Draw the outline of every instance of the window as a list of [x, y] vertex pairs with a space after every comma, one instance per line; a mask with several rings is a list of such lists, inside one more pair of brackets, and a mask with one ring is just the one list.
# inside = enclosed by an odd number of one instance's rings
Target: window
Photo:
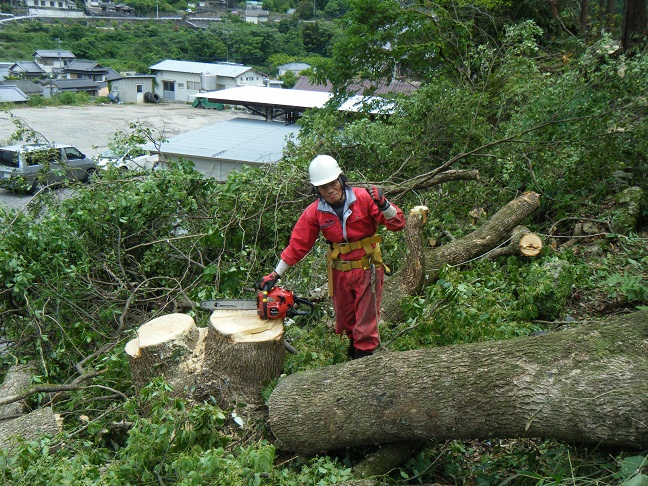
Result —
[[178, 83], [178, 88], [184, 88], [184, 83]]
[[175, 83], [172, 81], [163, 81], [163, 90], [166, 91], [175, 91]]
[[143, 91], [143, 85], [141, 84], [136, 84], [136, 92], [138, 93], [142, 93]]
[[68, 160], [80, 159], [84, 159], [84, 155], [77, 149], [73, 147], [68, 147], [64, 149], [65, 151], [66, 156]]
[[190, 81], [188, 81], [187, 84], [187, 89], [196, 91], [200, 90], [200, 82]]
[[18, 154], [13, 151], [8, 151], [0, 151], [0, 165], [11, 167], [18, 167]]

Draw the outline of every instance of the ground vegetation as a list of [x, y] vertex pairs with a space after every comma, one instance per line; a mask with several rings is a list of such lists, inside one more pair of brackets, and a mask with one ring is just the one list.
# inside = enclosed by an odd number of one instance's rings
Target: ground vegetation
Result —
[[[377, 449], [372, 443], [304, 457], [276, 445], [269, 423], [245, 414], [243, 407], [222, 408], [210, 400], [197, 404], [184, 400], [161, 379], [135, 393], [124, 347], [139, 326], [159, 316], [182, 311], [205, 327], [209, 316], [194, 305], [204, 299], [252, 296], [245, 290], [274, 265], [298, 215], [312, 199], [305, 169], [315, 153], [328, 153], [337, 157], [353, 184], [377, 183], [386, 188], [387, 197], [405, 209], [424, 204], [431, 210], [421, 232], [431, 249], [467, 236], [510, 201], [530, 191], [537, 194], [541, 205], [523, 223], [546, 243], [539, 255], [531, 259], [509, 254], [489, 259], [488, 254], [444, 266], [420, 291], [402, 298], [402, 317], [381, 327], [382, 344], [391, 352], [415, 352], [450, 345], [485, 343], [493, 350], [499, 342], [567, 329], [576, 338], [595, 319], [631, 313], [648, 307], [648, 244], [646, 200], [648, 56], [640, 35], [629, 50], [621, 46], [621, 10], [612, 23], [591, 7], [584, 23], [576, 4], [524, 1], [513, 6], [502, 2], [423, 3], [354, 0], [342, 23], [332, 31], [331, 50], [321, 58], [317, 74], [333, 80], [339, 97], [345, 97], [344, 87], [359, 77], [377, 82], [394, 73], [422, 84], [412, 96], [394, 99], [398, 108], [382, 116], [344, 115], [329, 107], [307, 113], [299, 143], [290, 143], [277, 167], [236, 171], [223, 184], [200, 176], [187, 161], [171, 164], [168, 170], [128, 175], [110, 171], [93, 183], [74, 187], [72, 197], [61, 200], [54, 191], [40, 191], [23, 212], [0, 211], [0, 315], [3, 327], [3, 371], [18, 363], [34, 363], [32, 391], [24, 399], [31, 410], [51, 405], [63, 419], [64, 433], [21, 442], [0, 454], [2, 478], [9, 484], [343, 484], [355, 481], [358, 463]], [[648, 482], [648, 451], [546, 437], [498, 437], [469, 440], [445, 438], [425, 440], [404, 462], [372, 481], [390, 484], [565, 484], [638, 486]], [[346, 342], [332, 333], [330, 305], [323, 298], [312, 315], [287, 322], [286, 335], [297, 354], [286, 354], [283, 372], [288, 376], [346, 362]], [[281, 283], [307, 296], [326, 282], [323, 241]], [[407, 249], [403, 234], [386, 234], [383, 251], [395, 273], [406, 265]], [[448, 170], [478, 171], [480, 177], [434, 184]], [[133, 135], [156, 138], [156, 134], [135, 123]], [[262, 395], [268, 400], [281, 378], [268, 384]]]

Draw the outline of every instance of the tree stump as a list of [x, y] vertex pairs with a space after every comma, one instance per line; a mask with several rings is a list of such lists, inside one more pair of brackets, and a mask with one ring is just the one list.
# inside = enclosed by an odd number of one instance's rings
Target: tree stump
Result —
[[139, 391], [158, 376], [162, 376], [173, 388], [172, 394], [199, 402], [213, 399], [223, 409], [244, 405], [255, 407], [263, 404], [261, 392], [268, 383], [281, 374], [285, 352], [282, 320], [261, 320], [255, 311], [219, 311], [213, 311], [208, 328], [198, 328], [190, 316], [183, 314], [171, 314], [157, 318], [143, 325], [138, 331], [138, 337], [127, 343], [125, 351], [129, 357], [135, 390]]
[[182, 369], [186, 367], [181, 364], [189, 363], [200, 337], [201, 333], [190, 316], [183, 314], [174, 313], [151, 320], [139, 328], [138, 337], [128, 342], [125, 351], [129, 358], [134, 387], [137, 392], [150, 383], [153, 378], [161, 376], [174, 388], [174, 394], [186, 393], [195, 385], [195, 373]]
[[[281, 374], [285, 355], [285, 347], [283, 341], [283, 320], [260, 320], [255, 310], [250, 311], [214, 311], [210, 319], [210, 326], [205, 342], [203, 371], [197, 393], [203, 400], [213, 396], [222, 408], [245, 404], [253, 407], [263, 405], [262, 390], [267, 384]], [[218, 394], [214, 395], [214, 390], [218, 390]]]

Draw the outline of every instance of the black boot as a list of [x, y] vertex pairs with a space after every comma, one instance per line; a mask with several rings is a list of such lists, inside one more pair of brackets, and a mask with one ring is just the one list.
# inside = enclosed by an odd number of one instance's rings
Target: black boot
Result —
[[374, 350], [369, 351], [365, 351], [356, 349], [354, 349], [354, 354], [352, 358], [353, 359], [357, 359], [365, 357], [370, 356], [374, 353]]
[[353, 339], [349, 339], [348, 355], [350, 359], [355, 359], [356, 355], [356, 350], [353, 345], [354, 342]]

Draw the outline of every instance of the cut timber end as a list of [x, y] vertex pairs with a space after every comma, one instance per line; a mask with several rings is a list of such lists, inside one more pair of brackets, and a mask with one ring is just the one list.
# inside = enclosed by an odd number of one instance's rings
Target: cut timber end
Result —
[[280, 339], [283, 334], [283, 320], [279, 319], [271, 320], [264, 320], [260, 319], [256, 311], [244, 310], [237, 311], [231, 310], [217, 310], [212, 313], [210, 320], [212, 328], [220, 334], [236, 342], [252, 342], [271, 341]]
[[542, 241], [538, 235], [533, 233], [527, 233], [520, 238], [519, 245], [520, 253], [525, 256], [536, 256], [542, 251], [543, 245]]
[[138, 335], [140, 343], [140, 347], [145, 348], [145, 347], [154, 346], [167, 341], [172, 340], [184, 334], [192, 331], [196, 327], [193, 318], [185, 314], [175, 313], [173, 314], [165, 315], [145, 323], [138, 331]]

